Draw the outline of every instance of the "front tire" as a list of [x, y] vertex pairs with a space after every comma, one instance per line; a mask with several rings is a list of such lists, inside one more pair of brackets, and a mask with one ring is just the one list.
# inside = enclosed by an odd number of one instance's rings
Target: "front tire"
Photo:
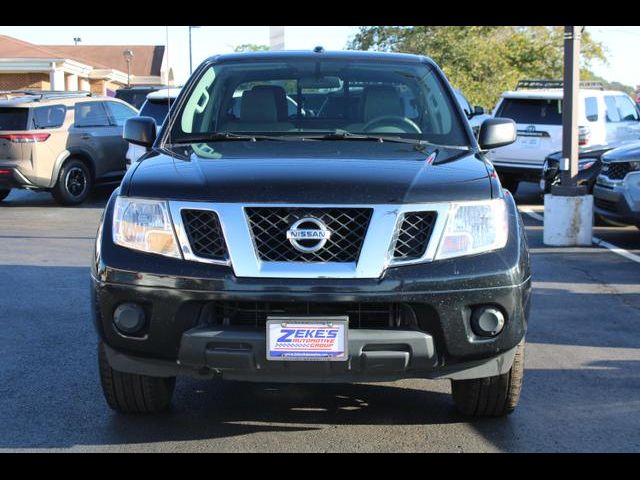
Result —
[[0, 189], [0, 202], [2, 201], [10, 194], [11, 190], [12, 189]]
[[153, 414], [165, 411], [169, 408], [174, 391], [176, 378], [172, 377], [165, 378], [125, 373], [112, 369], [107, 360], [104, 345], [101, 341], [98, 347], [99, 370], [102, 388], [105, 398], [110, 408], [120, 413], [129, 414]]
[[452, 380], [452, 396], [457, 409], [464, 415], [479, 417], [492, 417], [505, 416], [513, 412], [518, 403], [523, 382], [524, 370], [524, 340], [517, 346], [512, 368], [506, 374], [483, 378], [463, 380]]
[[68, 159], [60, 170], [55, 187], [51, 191], [52, 195], [57, 202], [62, 205], [76, 205], [82, 203], [88, 196], [91, 190], [93, 183], [91, 173], [86, 163], [78, 159]]

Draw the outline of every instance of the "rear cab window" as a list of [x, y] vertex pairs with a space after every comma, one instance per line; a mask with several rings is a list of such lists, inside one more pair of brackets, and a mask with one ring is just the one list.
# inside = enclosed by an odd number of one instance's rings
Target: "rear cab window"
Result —
[[29, 108], [4, 107], [0, 107], [0, 131], [23, 131], [28, 129]]
[[562, 100], [558, 99], [538, 99], [516, 98], [505, 98], [497, 112], [496, 117], [504, 117], [513, 119], [517, 124], [562, 125]]

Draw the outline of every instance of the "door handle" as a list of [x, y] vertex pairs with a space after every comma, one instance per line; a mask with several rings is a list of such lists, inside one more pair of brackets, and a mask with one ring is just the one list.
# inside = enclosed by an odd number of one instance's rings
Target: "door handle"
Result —
[[91, 137], [91, 135], [87, 134], [82, 134], [81, 137], [81, 139], [85, 140], [89, 140]]

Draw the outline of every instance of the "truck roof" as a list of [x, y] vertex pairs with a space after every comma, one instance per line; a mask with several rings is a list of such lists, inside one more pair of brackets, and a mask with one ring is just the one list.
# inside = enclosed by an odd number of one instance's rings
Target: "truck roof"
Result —
[[359, 51], [354, 50], [334, 51], [322, 51], [298, 50], [272, 51], [246, 52], [216, 55], [208, 58], [207, 61], [218, 62], [244, 60], [248, 61], [255, 60], [262, 60], [305, 59], [330, 59], [353, 60], [359, 59], [364, 60], [396, 61], [416, 63], [425, 61], [428, 57], [412, 54], [381, 52]]

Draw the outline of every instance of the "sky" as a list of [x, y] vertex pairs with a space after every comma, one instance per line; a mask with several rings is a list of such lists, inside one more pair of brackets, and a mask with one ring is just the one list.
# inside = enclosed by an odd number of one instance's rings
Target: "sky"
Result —
[[[176, 84], [183, 84], [189, 76], [189, 29], [185, 26], [116, 26], [53, 26], [49, 27], [9, 26], [0, 26], [0, 34], [12, 36], [36, 44], [73, 44], [73, 37], [80, 37], [85, 45], [123, 44], [143, 44], [168, 45], [169, 64], [173, 67]], [[587, 26], [593, 37], [605, 44], [609, 61], [608, 65], [597, 62], [592, 65], [594, 72], [605, 79], [635, 86], [640, 84], [640, 64], [637, 60], [638, 45], [640, 41], [640, 26]], [[192, 51], [194, 68], [204, 59], [214, 54], [230, 52], [238, 45], [250, 43], [269, 45], [269, 26], [202, 26], [192, 30]], [[285, 49], [305, 49], [310, 50], [319, 45], [328, 50], [343, 50], [358, 29], [354, 26], [287, 26], [285, 32]]]

